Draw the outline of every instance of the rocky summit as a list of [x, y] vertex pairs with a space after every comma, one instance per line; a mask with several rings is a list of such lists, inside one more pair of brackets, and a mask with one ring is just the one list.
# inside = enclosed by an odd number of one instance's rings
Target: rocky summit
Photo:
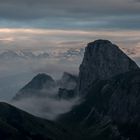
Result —
[[14, 100], [19, 100], [24, 98], [28, 98], [34, 96], [42, 96], [40, 95], [44, 93], [45, 90], [45, 92], [52, 89], [55, 85], [56, 87], [56, 84], [53, 78], [50, 76], [44, 73], [41, 73], [37, 75], [28, 83], [21, 89], [19, 91], [13, 99]]
[[97, 40], [88, 44], [85, 50], [84, 58], [82, 63], [80, 66], [79, 81], [78, 85], [78, 89], [80, 94], [84, 94], [89, 85], [98, 80], [103, 80], [108, 79], [119, 74], [134, 70], [139, 69], [135, 62], [132, 60], [124, 53], [119, 49], [119, 47], [107, 40]]
[[61, 78], [58, 82], [59, 87], [61, 88], [70, 90], [75, 88], [77, 84], [78, 77], [75, 75], [71, 74], [67, 72], [64, 72]]
[[97, 140], [140, 140], [140, 133], [139, 135], [140, 128], [140, 110], [139, 112], [140, 104], [140, 70], [138, 66], [126, 55], [115, 45], [108, 41], [104, 40], [98, 40], [92, 43], [89, 43], [85, 53], [84, 59], [80, 67], [79, 84], [81, 84], [79, 88], [79, 95], [85, 95], [80, 97], [82, 98], [81, 104], [77, 105], [69, 112], [60, 116], [59, 121], [66, 126], [68, 126], [78, 132], [80, 131], [81, 135], [83, 135], [83, 139], [92, 140], [92, 139]]

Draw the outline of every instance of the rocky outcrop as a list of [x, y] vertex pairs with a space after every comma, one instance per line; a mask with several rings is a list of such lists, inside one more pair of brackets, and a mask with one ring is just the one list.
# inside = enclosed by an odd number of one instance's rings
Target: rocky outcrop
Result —
[[86, 88], [92, 83], [97, 81], [98, 80], [105, 80], [117, 75], [123, 73], [134, 70], [139, 69], [135, 62], [132, 60], [125, 54], [115, 45], [110, 42], [111, 41], [105, 40], [97, 40], [88, 44], [85, 50], [85, 53], [83, 61], [80, 67], [79, 80], [78, 84], [78, 88], [79, 94], [83, 94], [86, 92]]
[[65, 100], [75, 99], [73, 98], [77, 95], [76, 94], [75, 90], [71, 89], [72, 90], [68, 89], [59, 88], [58, 93], [58, 98], [61, 99], [67, 99]]
[[57, 81], [59, 89], [58, 88], [58, 93], [57, 95], [59, 99], [64, 99], [68, 100], [73, 99], [76, 95], [76, 91], [75, 89], [77, 85], [78, 80], [78, 76], [65, 72], [64, 72], [60, 80]]
[[26, 85], [19, 91], [13, 99], [15, 100], [19, 100], [21, 99], [30, 97], [35, 96], [40, 96], [45, 94], [50, 90], [56, 86], [56, 83], [51, 76], [50, 76], [46, 74], [42, 73], [40, 74], [39, 74], [36, 76]]
[[59, 97], [59, 99], [63, 99], [61, 98], [68, 99], [73, 98], [75, 94], [76, 94], [74, 90], [77, 85], [78, 77], [69, 73], [65, 72], [64, 72], [61, 79], [57, 81], [56, 81], [50, 76], [44, 73], [39, 74], [36, 76], [26, 85], [19, 91], [13, 99], [13, 101], [18, 100], [25, 98], [36, 97], [44, 97], [49, 95], [50, 96]]
[[85, 95], [81, 97], [81, 104], [74, 107], [71, 111], [63, 115], [57, 120], [62, 122], [66, 126], [68, 125], [77, 131], [81, 131], [80, 133], [84, 135], [85, 139], [106, 140], [106, 139], [111, 140], [128, 140], [126, 139], [135, 140], [139, 140], [140, 138], [139, 129], [140, 131], [140, 110], [139, 112], [140, 104], [140, 70], [133, 60], [132, 60], [127, 56], [115, 45], [108, 41], [104, 40], [97, 40], [96, 42], [90, 43], [86, 49], [84, 59], [80, 67], [79, 82], [79, 95]]
[[69, 73], [65, 72], [64, 72], [62, 76], [62, 77], [58, 82], [59, 87], [64, 89], [71, 90], [75, 88], [77, 84], [78, 78], [78, 77]]
[[[75, 106], [70, 112], [61, 116], [59, 121], [67, 125], [72, 125], [72, 127], [83, 127], [83, 129], [89, 130], [95, 127], [92, 133], [95, 133], [96, 127], [101, 129], [98, 130], [100, 132], [105, 129], [99, 126], [106, 124], [106, 127], [109, 126], [116, 129], [115, 130], [119, 135], [117, 136], [125, 137], [126, 139], [135, 140], [139, 140], [140, 138], [139, 132], [140, 128], [140, 109], [139, 111], [140, 105], [140, 70], [134, 70], [136, 71], [127, 72], [116, 76], [108, 80], [100, 80], [95, 83], [91, 85], [87, 91], [86, 95], [80, 105]], [[113, 132], [113, 130], [111, 130], [108, 134]], [[107, 124], [105, 123], [110, 122]], [[100, 136], [102, 135], [101, 133]], [[104, 139], [106, 138], [101, 138]]]

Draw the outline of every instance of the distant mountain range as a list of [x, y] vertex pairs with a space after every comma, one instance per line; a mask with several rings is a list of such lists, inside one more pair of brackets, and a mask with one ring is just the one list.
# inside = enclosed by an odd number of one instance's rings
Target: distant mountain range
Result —
[[10, 50], [6, 50], [8, 51], [5, 51], [1, 53], [0, 54], [0, 58], [3, 59], [15, 59], [19, 58], [23, 59], [34, 58], [44, 58], [49, 57], [49, 54], [45, 52], [46, 53], [36, 54], [35, 53], [28, 51], [18, 51], [18, 52]]
[[[46, 89], [46, 93], [52, 88], [59, 87], [57, 92], [55, 96], [58, 100], [71, 101], [79, 96], [79, 103], [72, 106], [71, 110], [59, 115], [54, 121], [48, 121], [44, 119], [38, 118], [27, 113], [12, 106], [5, 103], [0, 103], [0, 138], [4, 140], [15, 140], [19, 139], [46, 140], [61, 140], [65, 139], [80, 140], [139, 140], [140, 138], [140, 70], [136, 63], [132, 60], [124, 53], [114, 44], [107, 40], [97, 40], [90, 43], [86, 47], [83, 61], [79, 69], [79, 76], [77, 77], [73, 75], [65, 72], [61, 79], [57, 81], [53, 80], [49, 75], [45, 74], [40, 74], [33, 78], [26, 86], [22, 88], [16, 96], [15, 99], [19, 101], [23, 98], [29, 98], [31, 96], [42, 96], [39, 90]], [[27, 92], [30, 91], [31, 95]], [[56, 105], [59, 105], [58, 101]]]
[[32, 51], [27, 51], [29, 50], [25, 51], [23, 50], [17, 51], [11, 50], [7, 50], [0, 52], [0, 59], [8, 59], [6, 60], [11, 59], [32, 59], [30, 58], [35, 59], [40, 59], [60, 57], [61, 58], [67, 58], [75, 56], [78, 56], [76, 57], [80, 56], [82, 57], [84, 53], [84, 49], [80, 48], [81, 49], [71, 48], [69, 49], [65, 49], [67, 50], [60, 49], [56, 51], [58, 52], [53, 52], [53, 50], [48, 52], [44, 52], [36, 51], [38, 52]]

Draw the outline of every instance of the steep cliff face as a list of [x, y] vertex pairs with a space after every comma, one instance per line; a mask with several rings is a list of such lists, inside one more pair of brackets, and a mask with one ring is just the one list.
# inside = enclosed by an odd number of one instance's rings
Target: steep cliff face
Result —
[[111, 41], [105, 40], [97, 40], [88, 44], [85, 50], [85, 53], [83, 61], [80, 67], [79, 80], [78, 86], [79, 94], [84, 94], [86, 90], [90, 84], [97, 81], [98, 80], [103, 80], [108, 79], [119, 74], [134, 70], [138, 69], [138, 67], [133, 60], [132, 60], [125, 54], [115, 45], [110, 42]]
[[66, 125], [70, 125], [73, 129], [77, 128], [85, 135], [85, 139], [106, 140], [106, 139], [111, 140], [128, 140], [126, 139], [135, 140], [139, 140], [140, 138], [139, 129], [140, 131], [140, 110], [139, 112], [140, 104], [140, 70], [138, 66], [115, 45], [108, 41], [101, 40], [97, 40], [96, 42], [90, 43], [86, 49], [84, 59], [80, 67], [79, 82], [79, 95], [85, 95], [80, 99], [82, 99], [81, 103], [73, 108], [70, 112], [62, 115], [58, 121], [60, 121]]
[[[135, 140], [139, 140], [140, 138], [139, 129], [140, 131], [140, 109], [139, 111], [140, 105], [140, 70], [134, 70], [136, 71], [127, 72], [116, 76], [107, 80], [100, 80], [95, 83], [91, 84], [91, 85], [87, 91], [86, 95], [80, 105], [75, 106], [70, 112], [60, 117], [60, 121], [65, 124], [74, 126], [83, 127], [83, 130], [87, 131], [86, 130], [94, 128], [92, 132], [95, 136], [98, 131], [100, 136], [102, 135], [102, 131], [107, 130], [99, 126], [101, 126], [104, 126], [106, 123], [106, 128], [111, 127], [111, 128], [111, 132], [108, 132], [108, 136], [112, 133], [114, 133], [114, 129], [112, 129], [113, 128], [115, 127], [115, 131], [116, 132], [120, 135], [116, 136], [125, 137], [126, 139]], [[95, 131], [98, 127], [99, 127], [99, 130]], [[106, 139], [102, 138], [102, 140]]]
[[76, 87], [78, 79], [78, 76], [76, 76], [66, 72], [64, 72], [61, 79], [58, 81], [58, 84], [60, 88], [70, 90], [74, 89]]

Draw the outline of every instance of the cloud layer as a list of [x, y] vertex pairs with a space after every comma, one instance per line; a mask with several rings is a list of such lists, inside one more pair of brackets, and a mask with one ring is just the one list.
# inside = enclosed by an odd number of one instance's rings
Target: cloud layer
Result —
[[32, 98], [25, 99], [11, 103], [16, 106], [17, 106], [17, 107], [22, 109], [37, 116], [45, 118], [52, 120], [56, 119], [60, 115], [64, 113], [69, 112], [72, 108], [74, 106], [79, 104], [80, 102], [80, 98], [76, 97], [75, 99], [69, 100], [63, 99], [59, 100], [54, 98], [47, 97], [43, 98], [34, 98], [36, 97]]
[[85, 0], [70, 0], [72, 1], [66, 0], [23, 0], [1, 0], [0, 3], [0, 26], [3, 27], [31, 27], [44, 28], [67, 29], [84, 29], [89, 30], [99, 28], [103, 28], [101, 29], [108, 28], [113, 28], [140, 29], [140, 25], [138, 24], [140, 21], [140, 5], [139, 0]]
[[[25, 19], [30, 17], [30, 19], [46, 17], [56, 17], [59, 15], [62, 17], [66, 17], [66, 15], [70, 17], [75, 17], [83, 15], [87, 15], [86, 14], [91, 18], [91, 15], [111, 15], [116, 14], [114, 15], [129, 14], [138, 14], [138, 12], [140, 12], [138, 1], [134, 0], [117, 0], [119, 1], [111, 0], [74, 0], [70, 1], [66, 0], [39, 0], [41, 1], [35, 0], [23, 0], [25, 1], [19, 0], [2, 0], [0, 1], [1, 5], [1, 14], [3, 18], [10, 18], [17, 19], [21, 18]], [[82, 18], [86, 18], [88, 17], [84, 17]], [[18, 10], [19, 12], [16, 11]]]

